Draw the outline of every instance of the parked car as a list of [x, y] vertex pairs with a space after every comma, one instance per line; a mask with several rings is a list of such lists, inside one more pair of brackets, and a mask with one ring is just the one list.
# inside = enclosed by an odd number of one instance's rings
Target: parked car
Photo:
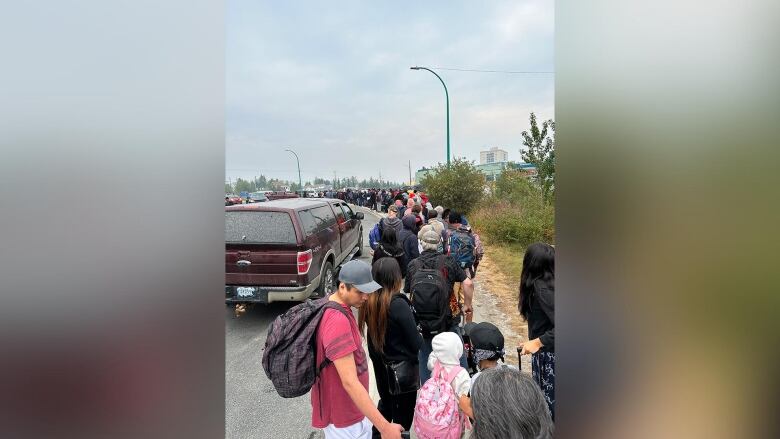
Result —
[[226, 196], [230, 202], [231, 202], [235, 204], [241, 204], [243, 203], [243, 199], [239, 196], [235, 194], [226, 194]]
[[299, 198], [299, 194], [292, 192], [277, 191], [273, 192], [267, 192], [265, 193], [269, 201], [270, 200], [274, 200], [290, 198]]
[[340, 265], [362, 254], [363, 241], [362, 212], [354, 212], [347, 204], [339, 200], [297, 198], [225, 207], [226, 273], [226, 303], [270, 303], [278, 301], [303, 301], [311, 297], [323, 297], [331, 293], [336, 286], [336, 274]]
[[248, 202], [264, 202], [269, 201], [267, 197], [264, 192], [254, 192], [250, 193], [248, 198]]

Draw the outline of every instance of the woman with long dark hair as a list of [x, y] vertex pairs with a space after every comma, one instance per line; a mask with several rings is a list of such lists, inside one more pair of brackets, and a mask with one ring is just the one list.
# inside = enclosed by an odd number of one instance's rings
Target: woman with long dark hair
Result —
[[523, 261], [519, 290], [518, 310], [528, 324], [529, 341], [521, 345], [521, 355], [532, 354], [532, 374], [544, 394], [552, 418], [554, 421], [554, 412], [555, 394], [554, 390], [555, 366], [554, 333], [555, 326], [554, 311], [554, 267], [555, 251], [553, 247], [544, 243], [535, 243], [527, 248]]
[[401, 269], [401, 276], [405, 278], [407, 264], [404, 249], [399, 245], [396, 230], [392, 227], [384, 227], [382, 230], [381, 237], [374, 252], [372, 261], [372, 265], [378, 260], [385, 257], [390, 257], [396, 259]]
[[[400, 267], [395, 258], [385, 257], [374, 262], [372, 269], [373, 279], [382, 286], [381, 290], [369, 296], [368, 300], [360, 307], [358, 323], [361, 334], [365, 329], [369, 355], [373, 364], [377, 388], [380, 398], [377, 408], [387, 420], [401, 425], [407, 430], [411, 429], [416, 399], [416, 391], [419, 387], [419, 372], [418, 353], [423, 341], [418, 331], [409, 299], [400, 292], [403, 284]], [[379, 430], [373, 429], [373, 438], [380, 438]]]

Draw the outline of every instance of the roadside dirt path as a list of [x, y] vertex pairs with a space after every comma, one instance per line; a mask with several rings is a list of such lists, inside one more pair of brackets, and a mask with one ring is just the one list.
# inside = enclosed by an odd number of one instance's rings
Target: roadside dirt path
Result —
[[[477, 275], [474, 280], [475, 286], [474, 305], [475, 313], [474, 322], [487, 321], [497, 326], [504, 336], [505, 340], [506, 360], [508, 364], [518, 365], [518, 359], [516, 348], [521, 341], [527, 341], [528, 331], [527, 325], [518, 314], [517, 307], [517, 282], [510, 279], [498, 269], [487, 253], [479, 264]], [[521, 370], [530, 373], [531, 368], [530, 361], [530, 356], [524, 356]]]

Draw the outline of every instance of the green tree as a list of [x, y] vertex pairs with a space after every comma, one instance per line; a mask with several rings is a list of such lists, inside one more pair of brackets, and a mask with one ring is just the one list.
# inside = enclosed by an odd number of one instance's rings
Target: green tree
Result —
[[253, 192], [255, 189], [254, 184], [251, 182], [238, 178], [235, 184], [235, 193], [239, 193], [243, 191], [249, 192]]
[[448, 165], [440, 163], [427, 175], [421, 179], [420, 184], [434, 204], [445, 206], [466, 213], [470, 213], [484, 195], [485, 179], [484, 175], [478, 171], [472, 162], [462, 158], [456, 158]]
[[225, 193], [228, 194], [233, 193], [233, 189], [231, 185], [229, 183], [225, 183]]
[[530, 115], [530, 131], [524, 131], [520, 134], [523, 138], [523, 145], [527, 148], [525, 151], [521, 150], [521, 156], [526, 162], [534, 165], [537, 170], [537, 176], [541, 186], [543, 194], [546, 198], [550, 197], [554, 191], [555, 165], [554, 137], [555, 133], [555, 122], [551, 119], [543, 122], [540, 131], [535, 114], [532, 112]]
[[531, 202], [540, 203], [540, 195], [541, 188], [529, 180], [528, 175], [525, 171], [512, 168], [511, 162], [496, 179], [493, 192], [496, 198], [509, 201], [519, 205]]

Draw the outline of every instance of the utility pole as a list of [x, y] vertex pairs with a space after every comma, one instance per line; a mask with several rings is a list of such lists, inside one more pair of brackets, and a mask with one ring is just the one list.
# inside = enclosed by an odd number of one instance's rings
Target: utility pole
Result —
[[412, 184], [411, 167], [410, 159], [409, 161], [409, 175], [410, 187]]

